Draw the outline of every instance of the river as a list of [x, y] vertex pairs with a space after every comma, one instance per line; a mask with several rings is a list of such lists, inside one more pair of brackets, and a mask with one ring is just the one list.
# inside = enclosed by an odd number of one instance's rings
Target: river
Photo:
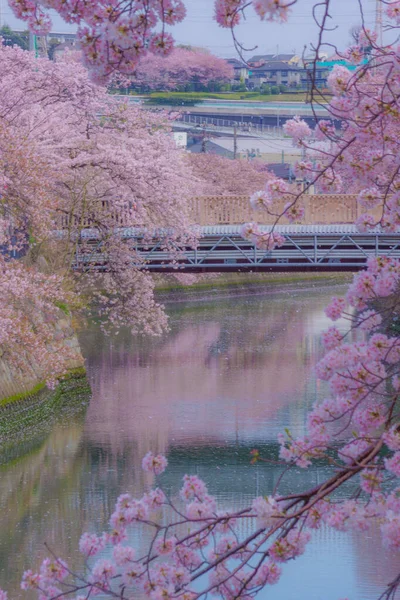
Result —
[[[249, 465], [251, 448], [259, 448], [266, 456], [276, 453], [276, 434], [288, 426], [294, 434], [303, 434], [307, 411], [325, 392], [324, 385], [313, 376], [313, 368], [322, 351], [318, 335], [329, 325], [323, 310], [332, 292], [332, 287], [308, 283], [309, 288], [289, 286], [267, 290], [251, 296], [237, 296], [167, 304], [171, 330], [160, 339], [140, 339], [125, 331], [114, 337], [104, 337], [97, 325], [91, 325], [80, 336], [93, 394], [88, 410], [55, 424], [51, 431], [34, 442], [0, 452], [0, 587], [8, 589], [10, 600], [20, 597], [19, 582], [24, 569], [37, 566], [46, 551], [42, 545], [46, 542], [75, 567], [79, 562], [74, 550], [83, 530], [102, 531], [117, 496], [127, 490], [140, 496], [149, 482], [140, 468], [141, 458], [149, 450], [166, 452], [170, 466], [162, 478], [162, 484], [170, 491], [176, 490], [184, 473], [195, 473], [204, 478], [221, 507], [236, 508], [247, 504], [256, 495], [269, 493], [278, 479], [281, 466]], [[376, 535], [361, 536], [322, 530], [316, 534], [306, 555], [284, 567], [284, 575], [278, 584], [265, 590], [258, 598], [276, 600], [336, 600], [345, 597], [355, 600], [376, 600], [384, 585], [397, 573], [398, 560], [381, 549]], [[308, 470], [293, 470], [284, 482], [284, 488], [293, 490], [312, 485], [324, 477], [324, 467], [314, 467]]]

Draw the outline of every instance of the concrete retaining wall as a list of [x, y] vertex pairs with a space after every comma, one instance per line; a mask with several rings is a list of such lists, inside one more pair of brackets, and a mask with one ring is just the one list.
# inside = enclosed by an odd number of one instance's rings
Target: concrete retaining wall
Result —
[[[33, 360], [29, 348], [21, 348], [22, 362], [26, 364], [26, 369], [19, 370], [7, 361], [6, 355], [3, 356], [0, 348], [0, 403], [6, 399], [11, 397], [20, 396], [38, 391], [43, 385], [43, 375], [37, 363]], [[82, 367], [84, 364], [77, 337], [71, 323], [71, 318], [66, 315], [60, 309], [58, 318], [54, 325], [54, 336], [57, 341], [61, 341], [64, 346], [72, 350], [72, 356], [68, 363], [68, 368], [72, 370]]]

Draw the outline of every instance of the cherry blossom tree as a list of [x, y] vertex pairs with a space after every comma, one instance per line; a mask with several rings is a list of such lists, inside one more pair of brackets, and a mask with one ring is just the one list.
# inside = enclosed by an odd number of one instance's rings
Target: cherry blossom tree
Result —
[[[9, 0], [9, 4], [17, 17], [27, 22], [30, 29], [36, 33], [42, 34], [50, 31], [52, 24], [48, 9], [55, 10], [66, 22], [78, 25], [78, 37], [84, 56], [85, 64], [90, 68], [93, 78], [98, 81], [106, 79], [115, 72], [130, 74], [134, 72], [140, 59], [149, 53], [165, 56], [172, 51], [174, 44], [173, 36], [167, 31], [168, 27], [183, 21], [186, 14], [184, 0], [127, 0], [111, 5], [106, 2], [78, 2], [72, 3], [61, 0]], [[271, 2], [271, 0], [215, 0], [215, 16], [221, 26], [232, 28], [240, 22], [245, 10], [251, 6], [261, 19], [278, 20], [285, 20], [291, 6], [296, 0]]]
[[[178, 256], [180, 247], [195, 240], [190, 224], [188, 197], [195, 192], [190, 170], [181, 151], [176, 148], [165, 115], [144, 115], [139, 109], [117, 102], [102, 88], [90, 82], [86, 71], [73, 54], [61, 63], [35, 59], [32, 54], [19, 49], [1, 46], [0, 99], [1, 233], [1, 243], [6, 256], [10, 249], [26, 251], [27, 257], [17, 268], [13, 262], [2, 258], [1, 267], [9, 293], [2, 295], [0, 302], [8, 355], [15, 361], [22, 347], [30, 347], [33, 354], [42, 360], [44, 376], [49, 380], [61, 372], [62, 353], [58, 352], [58, 362], [42, 349], [50, 345], [51, 327], [40, 322], [40, 306], [49, 316], [49, 323], [54, 321], [56, 304], [78, 302], [76, 293], [81, 294], [81, 302], [95, 304], [97, 312], [114, 328], [127, 323], [133, 331], [158, 334], [166, 328], [166, 318], [163, 309], [154, 299], [152, 277], [141, 266], [135, 247], [121, 236], [121, 228], [145, 228], [149, 231], [162, 228], [171, 232], [164, 236], [164, 248], [174, 248]], [[89, 256], [90, 268], [81, 268], [77, 256]], [[44, 273], [53, 273], [52, 286], [41, 285], [45, 278]], [[81, 233], [90, 226], [96, 234], [87, 240]], [[37, 298], [37, 309], [32, 308], [29, 298]], [[15, 302], [11, 301], [13, 285], [22, 291], [15, 290]], [[70, 358], [66, 352], [65, 367]], [[26, 302], [21, 301], [25, 290]], [[11, 327], [14, 336], [8, 336]]]
[[53, 387], [61, 375], [65, 374], [72, 361], [76, 364], [77, 354], [65, 344], [63, 331], [55, 326], [60, 317], [60, 306], [67, 305], [71, 308], [76, 308], [77, 299], [74, 293], [65, 289], [63, 279], [59, 276], [42, 273], [33, 267], [26, 267], [18, 261], [7, 262], [0, 256], [0, 283], [2, 294], [0, 305], [0, 336], [1, 358], [11, 365], [17, 378], [20, 373], [23, 380], [28, 376], [39, 377], [46, 381], [49, 387]]
[[205, 50], [199, 49], [195, 50], [177, 47], [165, 57], [148, 53], [141, 58], [135, 71], [134, 80], [153, 89], [173, 90], [190, 83], [205, 85], [212, 82], [228, 81], [233, 78], [233, 69], [225, 60], [218, 57]]
[[193, 176], [197, 178], [199, 182], [201, 194], [198, 195], [210, 196], [219, 195], [223, 196], [232, 195], [251, 195], [266, 184], [267, 180], [273, 176], [267, 171], [268, 165], [260, 161], [234, 160], [211, 154], [200, 153], [198, 154], [188, 154], [188, 160], [192, 169]]

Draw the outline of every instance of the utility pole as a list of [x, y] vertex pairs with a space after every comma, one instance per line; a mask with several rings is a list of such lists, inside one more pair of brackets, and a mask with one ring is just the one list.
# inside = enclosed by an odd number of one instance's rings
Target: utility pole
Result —
[[202, 142], [201, 151], [202, 153], [206, 153], [206, 124], [204, 121], [203, 127]]
[[375, 23], [375, 32], [377, 36], [377, 43], [381, 46], [382, 46], [383, 40], [383, 25], [382, 20], [383, 22], [382, 15], [382, 0], [376, 0]]
[[38, 58], [37, 38], [36, 35], [31, 32], [29, 32], [29, 50], [35, 52], [35, 57]]
[[234, 137], [233, 152], [234, 156], [233, 157], [235, 160], [237, 157], [237, 125], [235, 122], [234, 129]]

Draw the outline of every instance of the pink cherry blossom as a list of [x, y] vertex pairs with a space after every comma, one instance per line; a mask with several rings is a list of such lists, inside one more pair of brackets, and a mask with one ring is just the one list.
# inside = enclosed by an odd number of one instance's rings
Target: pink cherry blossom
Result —
[[23, 573], [21, 585], [21, 590], [37, 589], [41, 586], [42, 582], [41, 574], [36, 573], [29, 569]]
[[345, 66], [335, 65], [333, 69], [328, 78], [328, 85], [331, 90], [334, 94], [339, 96], [347, 91], [349, 82], [351, 77], [351, 73]]
[[333, 297], [331, 302], [329, 306], [325, 308], [325, 313], [331, 320], [335, 321], [341, 318], [342, 314], [345, 309], [346, 305], [345, 299], [341, 298]]
[[93, 556], [103, 549], [105, 545], [105, 541], [103, 537], [99, 537], [94, 534], [84, 533], [81, 537], [79, 543], [79, 549], [81, 553], [88, 557]]
[[196, 499], [200, 501], [204, 500], [207, 494], [207, 488], [204, 482], [197, 476], [193, 476], [185, 475], [183, 479], [184, 483], [180, 493], [181, 499], [187, 500]]
[[261, 526], [269, 527], [275, 523], [276, 523], [276, 519], [280, 514], [279, 506], [275, 498], [270, 496], [266, 498], [262, 497], [258, 497], [254, 499], [252, 503], [252, 507], [254, 511]]
[[116, 568], [112, 562], [106, 559], [99, 559], [95, 564], [92, 570], [91, 578], [92, 582], [99, 585], [106, 590], [110, 588], [111, 579], [115, 576], [116, 572]]
[[400, 452], [398, 451], [390, 458], [386, 458], [384, 462], [385, 462], [385, 466], [387, 470], [388, 470], [394, 474], [398, 477], [400, 476]]
[[148, 506], [149, 510], [155, 510], [160, 508], [166, 501], [166, 497], [164, 493], [161, 489], [157, 488], [155, 490], [151, 490], [150, 492], [145, 494], [143, 498], [143, 502]]
[[311, 537], [310, 533], [306, 531], [301, 532], [296, 529], [292, 529], [287, 536], [277, 540], [270, 548], [269, 553], [273, 561], [278, 562], [286, 562], [290, 559], [297, 557], [304, 553], [306, 545], [309, 541]]
[[267, 182], [265, 188], [267, 195], [272, 199], [280, 199], [282, 195], [287, 194], [289, 190], [288, 184], [281, 179], [277, 178], [270, 178]]
[[367, 310], [369, 311], [365, 311], [359, 315], [359, 328], [366, 331], [370, 331], [377, 328], [382, 322], [382, 317], [378, 312], [371, 310]]
[[294, 117], [293, 119], [286, 121], [283, 127], [286, 134], [292, 138], [297, 145], [301, 140], [302, 140], [310, 136], [311, 132], [310, 128], [306, 122], [299, 117]]
[[360, 204], [367, 209], [373, 208], [382, 202], [382, 196], [377, 188], [368, 188], [370, 189], [365, 189], [360, 192], [357, 199]]
[[395, 514], [390, 510], [386, 515], [385, 520], [381, 526], [381, 531], [384, 545], [391, 550], [398, 550], [400, 547], [400, 516]]
[[289, 202], [285, 205], [284, 209], [284, 213], [289, 222], [292, 223], [300, 221], [304, 218], [305, 214], [305, 208], [297, 203], [295, 204]]
[[[175, 48], [166, 56], [161, 56], [147, 52], [141, 57], [135, 70], [134, 81], [152, 88], [172, 90], [180, 88], [184, 82], [190, 83], [194, 81], [205, 85], [211, 81], [226, 81], [233, 78], [233, 69], [225, 60], [210, 53], [205, 50], [197, 49]], [[195, 163], [197, 157], [191, 157]], [[206, 154], [205, 159], [211, 158]], [[227, 161], [222, 160], [222, 165]]]
[[165, 538], [163, 538], [156, 541], [155, 545], [155, 549], [158, 554], [163, 555], [167, 555], [172, 553], [175, 549], [176, 542], [176, 538], [172, 537], [164, 539]]
[[268, 195], [266, 191], [258, 191], [253, 194], [250, 198], [250, 203], [251, 207], [255, 210], [261, 210], [267, 208], [271, 203], [271, 199], [269, 195]]
[[148, 472], [152, 472], [157, 475], [158, 475], [164, 472], [168, 464], [166, 457], [160, 454], [156, 456], [151, 452], [148, 452], [145, 456], [142, 461], [142, 469]]
[[262, 565], [255, 577], [254, 581], [255, 585], [263, 586], [266, 584], [274, 585], [279, 581], [282, 572], [280, 567], [273, 562], [270, 561]]
[[207, 502], [203, 502], [193, 501], [186, 506], [186, 513], [189, 520], [208, 519], [212, 517], [214, 513], [213, 506]]
[[400, 431], [399, 431], [397, 426], [393, 426], [383, 434], [382, 438], [390, 450], [396, 451], [400, 450]]
[[120, 567], [122, 566], [125, 567], [130, 565], [135, 559], [136, 553], [135, 549], [129, 546], [115, 545], [113, 551], [113, 559], [116, 565]]
[[365, 232], [372, 228], [376, 225], [376, 221], [374, 217], [372, 215], [368, 214], [363, 214], [355, 222], [357, 227], [360, 232]]
[[43, 581], [47, 584], [53, 582], [60, 582], [64, 580], [67, 576], [69, 572], [68, 567], [66, 563], [60, 559], [52, 559], [46, 558], [42, 563], [40, 569], [40, 575]]
[[[110, 518], [110, 528], [100, 536], [84, 533], [78, 546], [88, 561], [88, 575], [80, 574], [74, 595], [83, 586], [93, 595], [108, 592], [120, 597], [138, 592], [155, 600], [194, 600], [204, 589], [227, 600], [251, 600], [263, 585], [275, 583], [281, 574], [278, 565], [303, 554], [313, 529], [327, 526], [342, 531], [366, 532], [374, 522], [380, 525], [384, 545], [390, 550], [400, 549], [400, 490], [393, 481], [400, 476], [400, 446], [398, 428], [400, 341], [397, 330], [400, 274], [395, 235], [400, 229], [400, 177], [398, 163], [400, 72], [398, 43], [381, 45], [378, 34], [362, 27], [355, 44], [342, 53], [355, 68], [336, 65], [327, 80], [333, 95], [325, 107], [329, 117], [318, 124], [314, 132], [300, 119], [289, 120], [285, 128], [304, 155], [294, 171], [311, 187], [330, 195], [352, 193], [357, 198], [356, 223], [363, 232], [376, 225], [380, 243], [389, 256], [369, 256], [365, 269], [354, 276], [345, 298], [333, 298], [325, 313], [332, 321], [346, 316], [347, 331], [332, 327], [322, 335], [322, 357], [316, 366], [317, 377], [326, 382], [331, 395], [314, 403], [298, 438], [289, 431], [279, 435], [280, 459], [304, 469], [320, 458], [333, 464], [327, 475], [308, 490], [278, 486], [273, 496], [258, 496], [245, 507], [221, 511], [200, 478], [186, 474], [179, 500], [174, 489], [167, 499], [163, 490], [147, 488], [141, 499], [122, 493]], [[212, 72], [232, 76], [225, 65], [199, 51], [174, 50], [170, 28], [186, 16], [182, 0], [151, 0], [107, 7], [96, 2], [71, 4], [57, 0], [10, 0], [14, 12], [36, 32], [49, 30], [49, 8], [77, 26], [83, 60], [91, 71], [91, 82], [75, 54], [56, 64], [12, 48], [0, 47], [0, 105], [3, 117], [0, 124], [0, 187], [6, 210], [0, 221], [0, 242], [11, 246], [11, 226], [24, 227], [38, 243], [30, 251], [46, 243], [56, 265], [45, 277], [33, 263], [0, 259], [0, 344], [18, 370], [20, 349], [27, 346], [40, 361], [41, 372], [54, 386], [69, 357], [58, 351], [49, 324], [56, 320], [55, 304], [80, 307], [79, 289], [97, 302], [101, 316], [117, 329], [127, 323], [134, 332], [160, 334], [166, 326], [166, 316], [154, 298], [152, 275], [131, 266], [136, 256], [134, 245], [116, 235], [116, 226], [174, 229], [164, 247], [180, 249], [195, 244], [197, 234], [192, 231], [188, 199], [213, 185], [223, 161], [210, 168], [211, 158], [191, 159], [174, 147], [170, 134], [171, 119], [115, 101], [99, 84], [118, 73], [124, 77], [135, 72], [146, 81], [146, 64], [154, 66], [154, 77], [163, 88], [175, 87], [181, 76], [211, 82]], [[266, 254], [285, 244], [286, 239], [275, 226], [285, 214], [294, 223], [302, 214], [302, 191], [294, 192], [288, 183], [250, 165], [240, 169], [234, 160], [214, 188], [235, 194], [234, 170], [238, 168], [238, 188], [253, 196], [250, 204], [277, 217], [273, 228], [251, 223], [241, 227], [242, 236]], [[216, 0], [215, 17], [220, 26], [233, 29], [252, 9], [260, 20], [286, 20], [290, 5], [274, 0]], [[64, 593], [56, 584], [67, 576], [68, 566], [60, 559], [44, 559], [39, 572], [25, 571], [21, 587], [38, 591], [39, 600], [54, 600]], [[83, 234], [96, 221], [97, 240], [109, 267], [105, 274], [66, 269], [78, 250], [94, 252]], [[168, 465], [164, 455], [146, 454], [142, 468], [156, 476]], [[122, 541], [142, 534], [151, 541], [139, 555]], [[400, 23], [399, 3], [395, 0], [385, 7], [393, 28]], [[92, 556], [107, 546], [108, 559], [100, 559], [93, 566]], [[55, 212], [62, 215], [54, 240]], [[315, 56], [324, 42], [322, 26]], [[257, 182], [248, 182], [255, 170], [261, 175]], [[312, 98], [321, 97], [311, 81]]]
[[335, 326], [332, 326], [326, 331], [321, 334], [321, 336], [324, 346], [327, 351], [334, 349], [342, 343], [343, 336]]
[[261, 19], [271, 21], [275, 21], [282, 22], [286, 21], [290, 12], [290, 4], [283, 1], [269, 0], [253, 0], [254, 9]]

